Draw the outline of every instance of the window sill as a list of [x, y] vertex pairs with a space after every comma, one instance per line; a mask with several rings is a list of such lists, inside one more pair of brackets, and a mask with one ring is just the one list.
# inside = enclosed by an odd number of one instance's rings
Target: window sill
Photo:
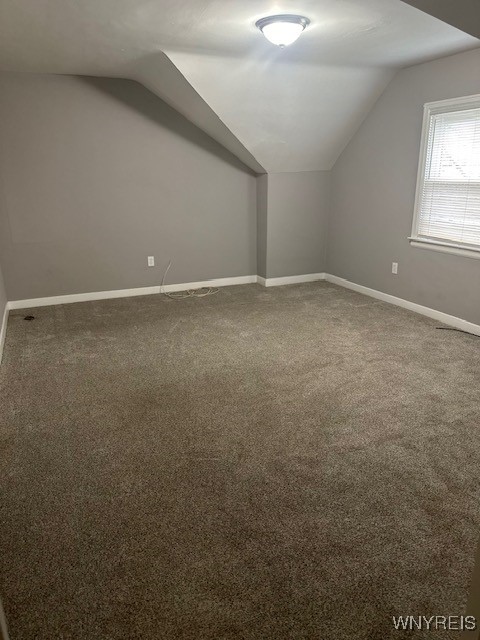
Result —
[[432, 250], [471, 258], [480, 259], [480, 248], [468, 248], [461, 245], [422, 238], [410, 237], [408, 239], [412, 247]]

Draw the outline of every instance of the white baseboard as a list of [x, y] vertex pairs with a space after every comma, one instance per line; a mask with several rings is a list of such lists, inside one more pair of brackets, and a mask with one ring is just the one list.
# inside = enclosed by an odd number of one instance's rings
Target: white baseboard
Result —
[[418, 304], [413, 302], [360, 285], [334, 275], [329, 274], [325, 274], [325, 280], [334, 284], [344, 287], [385, 302], [395, 305], [431, 318], [442, 323], [468, 332], [480, 336], [480, 325], [475, 324], [454, 316]]
[[38, 298], [31, 299], [10, 301], [8, 304], [10, 309], [20, 309], [64, 304], [118, 298], [157, 294], [165, 292], [174, 292], [205, 287], [220, 287], [244, 284], [249, 284], [257, 282], [257, 276], [250, 275], [186, 283], [172, 284], [161, 286], [143, 287], [139, 288], [93, 292]]
[[9, 310], [10, 306], [7, 301], [1, 322], [0, 329], [0, 363], [1, 365], [3, 355], [3, 351], [5, 342]]
[[272, 278], [264, 278], [257, 275], [257, 282], [263, 286], [268, 287], [302, 283], [318, 281], [325, 279], [325, 273], [314, 273], [310, 274], [305, 274], [301, 275], [280, 277]]
[[327, 273], [317, 273], [273, 278], [266, 278], [254, 275], [225, 278], [187, 283], [129, 289], [85, 293], [12, 301], [8, 302], [4, 313], [0, 330], [0, 364], [5, 340], [8, 316], [8, 311], [12, 309], [20, 309], [116, 298], [158, 294], [162, 292], [173, 292], [210, 286], [217, 287], [256, 283], [257, 282], [263, 286], [267, 287], [318, 281], [324, 280], [374, 298], [426, 316], [445, 324], [480, 336], [480, 326], [457, 317], [384, 293]]

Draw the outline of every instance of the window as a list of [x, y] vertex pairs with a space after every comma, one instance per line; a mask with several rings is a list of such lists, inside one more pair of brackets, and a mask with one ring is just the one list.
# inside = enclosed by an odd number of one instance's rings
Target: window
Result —
[[480, 258], [480, 95], [470, 97], [425, 104], [414, 219], [410, 242], [414, 245]]

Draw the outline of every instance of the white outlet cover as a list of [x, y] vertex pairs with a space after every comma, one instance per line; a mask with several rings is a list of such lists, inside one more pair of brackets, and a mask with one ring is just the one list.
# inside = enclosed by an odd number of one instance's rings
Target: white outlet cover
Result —
[[147, 263], [149, 267], [153, 267], [155, 264], [154, 256], [148, 256], [148, 260]]

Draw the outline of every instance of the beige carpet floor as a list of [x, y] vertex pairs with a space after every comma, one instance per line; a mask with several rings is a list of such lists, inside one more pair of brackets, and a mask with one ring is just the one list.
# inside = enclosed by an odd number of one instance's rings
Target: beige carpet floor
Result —
[[253, 285], [224, 288], [214, 297], [179, 301], [153, 296], [38, 308], [31, 323], [23, 319], [28, 311], [13, 311], [9, 319], [6, 349], [0, 376], [0, 587], [12, 640], [177, 640], [385, 640], [403, 637], [457, 638], [458, 632], [402, 633], [393, 630], [392, 615], [463, 614], [480, 524], [480, 340], [465, 334], [436, 330], [434, 321], [323, 282], [266, 289]]

